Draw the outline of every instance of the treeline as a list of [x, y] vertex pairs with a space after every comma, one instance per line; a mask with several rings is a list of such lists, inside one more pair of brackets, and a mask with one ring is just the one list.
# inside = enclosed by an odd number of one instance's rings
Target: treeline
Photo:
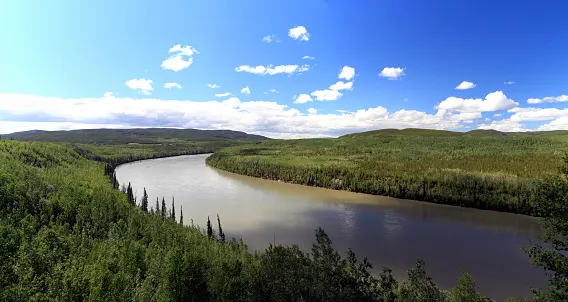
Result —
[[538, 181], [547, 175], [557, 173], [557, 168], [561, 163], [561, 150], [566, 150], [568, 146], [567, 136], [507, 137], [421, 136], [403, 135], [389, 135], [366, 139], [359, 136], [328, 140], [311, 139], [284, 141], [266, 141], [253, 145], [245, 145], [226, 148], [207, 158], [208, 165], [239, 174], [306, 185], [444, 204], [532, 215], [537, 214], [531, 203]]
[[444, 170], [433, 170], [424, 175], [384, 175], [380, 170], [376, 170], [371, 167], [343, 167], [336, 165], [319, 166], [297, 165], [279, 162], [269, 159], [240, 157], [220, 151], [207, 158], [207, 164], [214, 167], [231, 172], [265, 179], [276, 180], [311, 186], [408, 199], [451, 205], [526, 214], [534, 214], [530, 201], [534, 187], [534, 181], [513, 177], [485, 175], [481, 173], [465, 173], [461, 171]]

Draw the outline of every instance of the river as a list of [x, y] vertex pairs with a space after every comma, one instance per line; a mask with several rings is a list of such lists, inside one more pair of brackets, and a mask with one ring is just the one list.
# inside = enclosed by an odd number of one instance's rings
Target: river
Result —
[[150, 206], [154, 207], [156, 198], [165, 197], [169, 209], [174, 196], [178, 218], [182, 206], [185, 224], [196, 224], [205, 228], [208, 215], [216, 227], [216, 214], [220, 216], [223, 228], [228, 237], [242, 238], [251, 250], [266, 248], [271, 241], [280, 244], [297, 244], [307, 251], [315, 240], [314, 231], [319, 225], [328, 233], [336, 248], [342, 252], [351, 247], [360, 259], [366, 255], [378, 271], [383, 265], [391, 268], [399, 281], [405, 276], [405, 270], [413, 266], [417, 258], [425, 259], [427, 272], [441, 288], [448, 289], [456, 284], [463, 270], [472, 275], [482, 293], [500, 301], [510, 296], [525, 296], [530, 294], [529, 287], [546, 285], [546, 279], [542, 269], [528, 264], [529, 258], [520, 248], [528, 246], [528, 239], [536, 240], [541, 233], [535, 218], [520, 215], [432, 204], [428, 203], [296, 185], [238, 175], [205, 166], [206, 155], [193, 155], [132, 162], [119, 166], [116, 171], [120, 183], [131, 182], [136, 196], [141, 197], [144, 187], [148, 192]]

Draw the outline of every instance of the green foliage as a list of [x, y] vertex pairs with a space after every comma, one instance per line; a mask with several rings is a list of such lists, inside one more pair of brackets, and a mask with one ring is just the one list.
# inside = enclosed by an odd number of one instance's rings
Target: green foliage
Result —
[[530, 201], [534, 194], [536, 182], [554, 173], [562, 161], [561, 152], [568, 150], [568, 132], [533, 134], [508, 134], [504, 136], [484, 133], [462, 133], [416, 129], [387, 130], [349, 135], [338, 139], [312, 139], [281, 141], [262, 141], [258, 143], [225, 148], [206, 159], [208, 165], [232, 172], [257, 177], [314, 186], [446, 204], [527, 214], [536, 214]]
[[541, 290], [533, 289], [537, 301], [568, 301], [568, 180], [568, 155], [564, 160], [564, 165], [561, 169], [562, 175], [551, 176], [541, 182], [534, 197], [534, 203], [539, 214], [544, 217], [540, 221], [544, 231], [543, 241], [548, 244], [545, 246], [533, 243], [531, 248], [527, 250], [533, 264], [543, 267], [546, 271], [550, 279], [549, 285], [545, 288]]

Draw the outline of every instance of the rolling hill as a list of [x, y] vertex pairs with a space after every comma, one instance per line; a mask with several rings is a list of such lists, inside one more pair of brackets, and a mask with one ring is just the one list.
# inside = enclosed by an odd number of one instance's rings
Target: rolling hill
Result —
[[5, 138], [10, 138], [21, 141], [69, 142], [74, 143], [99, 144], [126, 144], [130, 143], [147, 144], [155, 144], [190, 141], [213, 141], [236, 140], [266, 140], [269, 138], [258, 135], [253, 135], [238, 131], [224, 130], [173, 129], [169, 128], [140, 128], [136, 129], [92, 129], [61, 131], [49, 131], [35, 130], [15, 133], [4, 135]]

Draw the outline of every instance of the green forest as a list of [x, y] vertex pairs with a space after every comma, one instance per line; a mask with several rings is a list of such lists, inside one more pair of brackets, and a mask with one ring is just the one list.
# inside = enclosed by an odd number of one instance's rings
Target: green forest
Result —
[[[387, 267], [378, 275], [371, 274], [372, 263], [350, 251], [337, 251], [325, 231], [319, 228], [314, 230], [314, 245], [310, 251], [302, 251], [296, 246], [273, 245], [262, 251], [250, 252], [244, 241], [225, 238], [221, 217], [192, 217], [191, 213], [176, 209], [174, 200], [149, 201], [146, 194], [136, 199], [129, 184], [118, 184], [113, 170], [118, 164], [139, 159], [217, 151], [212, 159], [227, 165], [227, 158], [235, 159], [235, 167], [266, 167], [256, 163], [274, 160], [275, 165], [295, 167], [302, 161], [310, 167], [327, 167], [323, 160], [334, 150], [344, 150], [345, 155], [357, 148], [366, 149], [356, 138], [351, 144], [343, 138], [332, 140], [255, 143], [221, 150], [217, 145], [164, 145], [151, 147], [135, 145], [100, 146], [70, 143], [23, 142], [0, 140], [0, 301], [465, 301], [491, 301], [478, 293], [473, 279], [465, 272], [454, 288], [442, 291], [428, 275], [425, 263], [418, 258], [415, 266], [408, 269], [406, 279], [396, 281]], [[568, 243], [562, 240], [568, 233], [568, 163], [557, 173], [563, 162], [561, 155], [551, 154], [548, 171], [539, 165], [541, 173], [532, 178], [531, 193], [526, 197], [531, 209], [541, 217], [546, 231], [546, 240], [553, 245], [549, 249], [536, 245], [527, 251], [527, 260], [548, 270], [551, 284], [543, 290], [534, 290], [536, 301], [565, 301], [568, 297], [568, 262], [564, 253]], [[181, 214], [206, 223], [205, 229], [179, 223]], [[290, 163], [274, 154], [279, 147], [287, 157], [293, 149], [298, 159]], [[343, 172], [356, 171], [356, 163], [345, 163]], [[316, 160], [314, 144], [321, 147]], [[261, 157], [272, 152], [269, 160]], [[533, 144], [531, 148], [537, 148], [543, 144]]]
[[477, 130], [465, 133], [417, 129], [383, 130], [348, 135], [335, 139], [272, 140], [223, 149], [207, 159], [207, 163], [211, 166], [239, 174], [306, 185], [452, 205], [533, 215], [538, 214], [530, 201], [535, 193], [537, 182], [551, 174], [556, 174], [564, 153], [568, 150], [568, 132], [516, 133]]

